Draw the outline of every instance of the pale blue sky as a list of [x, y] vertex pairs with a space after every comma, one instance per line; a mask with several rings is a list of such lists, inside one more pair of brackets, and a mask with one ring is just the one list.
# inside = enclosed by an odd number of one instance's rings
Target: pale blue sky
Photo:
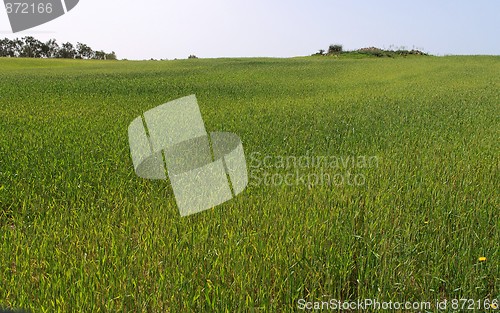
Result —
[[21, 33], [12, 34], [5, 10], [0, 10], [0, 37], [14, 38], [30, 35], [44, 41], [53, 37], [60, 43], [65, 41], [86, 43], [96, 50], [115, 51], [119, 58], [138, 59], [185, 58], [192, 53], [200, 57], [242, 57], [259, 56], [286, 57], [311, 54], [333, 43], [342, 44], [345, 49], [354, 49], [370, 46], [388, 48], [392, 45], [419, 48], [436, 55], [453, 54], [500, 54], [500, 0], [442, 0], [397, 1], [381, 0], [374, 1], [280, 0], [255, 0], [251, 1], [227, 0], [200, 1], [194, 0], [175, 1], [167, 0], [134, 1], [130, 0], [80, 0], [79, 4], [67, 14], [51, 22]]

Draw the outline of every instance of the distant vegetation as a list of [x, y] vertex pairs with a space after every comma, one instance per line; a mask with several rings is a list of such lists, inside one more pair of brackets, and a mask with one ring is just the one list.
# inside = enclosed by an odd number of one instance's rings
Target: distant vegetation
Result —
[[328, 54], [339, 54], [343, 52], [343, 46], [338, 44], [334, 44], [336, 45], [330, 45], [328, 50]]
[[344, 51], [342, 45], [338, 44], [331, 44], [325, 54], [325, 50], [323, 49], [318, 50], [318, 52], [313, 54], [313, 56], [337, 56], [342, 54], [347, 55], [365, 55], [379, 57], [394, 57], [398, 56], [419, 55], [429, 55], [425, 53], [418, 49], [413, 48], [412, 50], [409, 50], [404, 47], [394, 47], [392, 46], [388, 49], [381, 49], [376, 47], [372, 47], [362, 48], [357, 50], [351, 51]]
[[95, 51], [87, 45], [79, 42], [75, 45], [69, 42], [64, 43], [60, 46], [55, 39], [51, 39], [45, 43], [38, 40], [31, 36], [27, 36], [20, 39], [7, 39], [9, 38], [0, 39], [0, 57], [14, 57], [37, 58], [54, 58], [77, 59], [115, 60], [117, 59], [115, 52], [107, 53], [101, 50], [99, 51]]

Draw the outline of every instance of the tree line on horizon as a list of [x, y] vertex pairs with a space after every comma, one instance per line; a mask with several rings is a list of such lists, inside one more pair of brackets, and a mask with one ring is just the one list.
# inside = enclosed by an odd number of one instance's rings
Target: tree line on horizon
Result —
[[14, 57], [37, 58], [53, 58], [76, 59], [112, 60], [116, 60], [117, 58], [115, 52], [107, 53], [101, 50], [99, 51], [95, 51], [87, 45], [79, 42], [75, 45], [69, 42], [63, 43], [60, 46], [55, 39], [51, 39], [46, 42], [43, 42], [31, 36], [26, 36], [26, 37], [11, 39], [5, 38], [0, 40], [0, 57]]
[[397, 56], [418, 55], [422, 55], [427, 56], [428, 54], [418, 49], [420, 48], [414, 48], [410, 50], [403, 46], [401, 47], [394, 47], [392, 44], [389, 49], [383, 49], [375, 47], [371, 47], [363, 48], [352, 51], [345, 51], [342, 45], [338, 44], [331, 44], [326, 52], [324, 49], [320, 49], [315, 53], [311, 56], [337, 56], [341, 54], [348, 53], [355, 53], [375, 56], [378, 57], [392, 57]]

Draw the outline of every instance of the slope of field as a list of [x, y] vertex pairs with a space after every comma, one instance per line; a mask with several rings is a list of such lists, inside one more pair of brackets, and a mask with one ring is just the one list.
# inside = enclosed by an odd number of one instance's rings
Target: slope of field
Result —
[[[429, 57], [346, 59], [329, 58], [180, 60], [176, 61], [89, 61], [0, 59], [0, 307], [30, 308], [35, 312], [246, 312], [297, 311], [305, 301], [354, 300], [373, 298], [383, 301], [431, 301], [458, 298], [500, 300], [499, 140], [500, 136], [500, 57], [471, 57]], [[250, 183], [240, 196], [218, 207], [186, 218], [180, 218], [169, 182], [141, 180], [134, 173], [128, 147], [127, 126], [143, 112], [164, 102], [196, 93], [208, 131], [232, 131], [241, 137], [249, 165]], [[327, 159], [329, 163], [301, 164], [291, 161], [301, 158], [306, 161]], [[279, 180], [298, 174], [308, 179]], [[346, 181], [351, 174], [357, 181]], [[281, 167], [280, 160], [291, 162]]]

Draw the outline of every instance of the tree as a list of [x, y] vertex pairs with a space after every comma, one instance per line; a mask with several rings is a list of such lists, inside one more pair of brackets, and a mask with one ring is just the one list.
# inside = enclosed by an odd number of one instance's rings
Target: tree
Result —
[[0, 40], [0, 57], [6, 57], [11, 56], [11, 41], [7, 38]]
[[50, 39], [50, 40], [43, 44], [42, 49], [44, 55], [43, 56], [47, 58], [55, 58], [58, 56], [59, 50], [60, 48], [55, 39]]
[[93, 59], [100, 60], [105, 60], [106, 58], [106, 53], [104, 51], [100, 50], [101, 51], [95, 51], [93, 58]]
[[43, 44], [38, 40], [31, 36], [27, 36], [22, 38], [22, 47], [20, 51], [20, 57], [38, 58], [42, 56], [42, 46]]
[[11, 40], [10, 44], [11, 54], [12, 57], [20, 57], [23, 47], [23, 41], [17, 38], [16, 38], [12, 40]]
[[108, 60], [117, 60], [117, 57], [115, 52], [113, 50], [111, 53], [105, 54], [105, 59]]
[[95, 53], [88, 45], [78, 42], [76, 46], [77, 56], [78, 57], [84, 59], [91, 59], [94, 57]]
[[343, 49], [342, 45], [338, 44], [331, 44], [328, 49], [328, 53], [329, 55], [340, 54], [343, 50]]
[[76, 54], [76, 52], [73, 45], [71, 43], [67, 42], [65, 43], [63, 43], [61, 48], [59, 49], [58, 53], [58, 57], [61, 58], [74, 59]]

